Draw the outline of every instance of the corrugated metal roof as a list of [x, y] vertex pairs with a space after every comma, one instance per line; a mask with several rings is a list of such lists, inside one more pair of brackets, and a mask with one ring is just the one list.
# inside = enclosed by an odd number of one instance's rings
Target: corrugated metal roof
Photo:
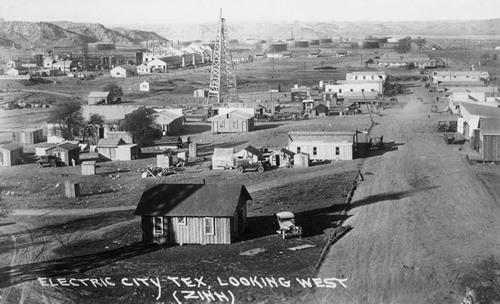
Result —
[[239, 199], [242, 194], [248, 200], [253, 200], [245, 186], [241, 184], [158, 184], [144, 191], [134, 214], [139, 215], [162, 216], [192, 216], [231, 217], [244, 205], [244, 203], [239, 204]]
[[465, 108], [468, 113], [475, 116], [486, 117], [500, 117], [500, 110], [498, 107], [483, 105], [478, 104], [474, 103], [470, 103], [462, 102], [461, 107]]
[[23, 146], [20, 145], [15, 143], [7, 143], [9, 144], [5, 144], [1, 146], [0, 147], [1, 148], [10, 151], [14, 151], [16, 150], [23, 149]]
[[482, 135], [500, 135], [500, 118], [480, 118], [479, 123], [479, 128]]

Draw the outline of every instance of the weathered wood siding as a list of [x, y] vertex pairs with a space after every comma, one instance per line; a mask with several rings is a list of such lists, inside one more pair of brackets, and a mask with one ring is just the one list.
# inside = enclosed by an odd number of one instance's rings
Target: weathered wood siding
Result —
[[500, 135], [483, 135], [481, 141], [479, 145], [479, 152], [482, 156], [484, 161], [500, 161]]

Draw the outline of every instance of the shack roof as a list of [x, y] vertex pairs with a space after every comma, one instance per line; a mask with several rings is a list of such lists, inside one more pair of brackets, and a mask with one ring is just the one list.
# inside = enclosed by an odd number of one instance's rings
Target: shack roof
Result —
[[461, 102], [461, 107], [462, 107], [471, 115], [483, 117], [496, 117], [500, 118], [500, 109], [497, 107], [493, 106], [483, 105], [471, 102]]
[[107, 98], [107, 96], [111, 93], [109, 92], [91, 92], [88, 96], [88, 97], [95, 98]]
[[120, 138], [110, 138], [106, 139], [100, 139], [97, 145], [97, 148], [114, 148], [119, 146], [117, 145], [123, 145], [126, 143]]
[[290, 142], [326, 142], [332, 143], [335, 142], [354, 142], [355, 131], [292, 131], [288, 133]]
[[241, 150], [246, 150], [246, 151], [251, 153], [252, 154], [257, 156], [262, 157], [262, 153], [263, 154], [261, 151], [250, 145], [245, 148]]
[[288, 155], [289, 157], [293, 157], [295, 154], [295, 152], [293, 152], [287, 149], [283, 148], [279, 151], [282, 152], [284, 154]]
[[479, 121], [479, 128], [482, 135], [500, 135], [500, 118], [485, 118], [481, 117]]
[[5, 150], [12, 151], [23, 149], [23, 146], [20, 145], [15, 143], [9, 143], [1, 146], [0, 147], [1, 148]]
[[237, 109], [234, 109], [234, 110], [227, 112], [223, 114], [218, 115], [211, 118], [208, 120], [212, 120], [225, 119], [226, 117], [226, 115], [234, 115], [239, 116], [245, 119], [250, 119], [255, 116], [255, 115], [247, 113], [247, 112]]
[[[245, 186], [241, 184], [158, 184], [144, 191], [134, 214], [137, 215], [162, 216], [192, 216], [229, 217], [233, 217], [238, 210], [245, 205], [247, 200], [253, 200]], [[239, 201], [242, 194], [246, 200]]]
[[63, 143], [56, 146], [55, 148], [59, 148], [70, 151], [72, 150], [79, 149], [78, 145], [73, 144], [68, 142], [64, 143]]

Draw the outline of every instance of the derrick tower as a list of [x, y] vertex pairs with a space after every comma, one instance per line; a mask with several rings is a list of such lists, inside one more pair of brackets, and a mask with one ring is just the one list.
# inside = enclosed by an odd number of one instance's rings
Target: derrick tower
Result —
[[216, 39], [214, 45], [212, 65], [207, 104], [210, 104], [210, 99], [215, 97], [217, 103], [226, 102], [239, 102], [239, 99], [237, 91], [237, 87], [232, 58], [229, 48], [229, 39], [227, 33], [227, 29], [225, 20], [222, 16], [222, 9], [221, 14], [218, 24]]

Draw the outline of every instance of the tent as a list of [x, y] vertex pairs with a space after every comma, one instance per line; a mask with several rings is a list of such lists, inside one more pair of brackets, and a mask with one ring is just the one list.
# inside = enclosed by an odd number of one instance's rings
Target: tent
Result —
[[214, 152], [212, 158], [212, 170], [221, 170], [234, 167], [234, 162], [233, 158], [234, 150], [233, 148], [214, 148]]

